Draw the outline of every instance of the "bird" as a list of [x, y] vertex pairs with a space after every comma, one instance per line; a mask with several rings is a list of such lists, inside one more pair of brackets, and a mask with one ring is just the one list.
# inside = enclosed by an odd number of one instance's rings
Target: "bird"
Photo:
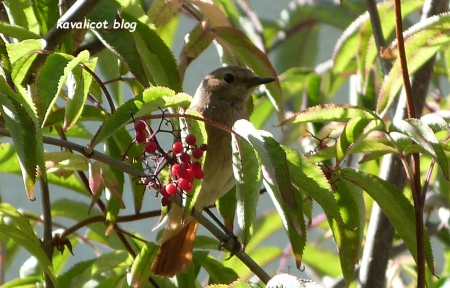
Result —
[[[238, 119], [249, 119], [247, 104], [253, 92], [257, 86], [275, 81], [273, 77], [259, 77], [250, 69], [238, 66], [225, 66], [217, 69], [208, 74], [201, 82], [187, 111], [196, 111], [205, 118], [231, 128]], [[170, 205], [169, 211], [167, 215], [166, 226], [163, 234], [157, 242], [161, 244], [151, 268], [153, 275], [165, 277], [172, 277], [182, 272], [188, 272], [192, 258], [194, 242], [199, 224], [192, 216], [188, 216], [183, 222], [182, 217], [182, 208], [176, 205]], [[232, 167], [232, 157], [231, 136], [229, 132], [214, 126], [206, 124], [205, 129], [207, 133], [207, 148], [203, 169], [205, 174], [201, 186], [194, 208], [200, 211], [205, 207], [212, 204], [219, 198], [228, 192], [235, 184]]]

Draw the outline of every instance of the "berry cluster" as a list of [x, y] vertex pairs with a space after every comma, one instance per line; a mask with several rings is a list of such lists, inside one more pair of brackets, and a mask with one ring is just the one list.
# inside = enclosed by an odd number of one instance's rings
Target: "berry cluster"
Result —
[[136, 132], [136, 136], [135, 138], [136, 142], [141, 143], [145, 143], [145, 144], [144, 148], [147, 153], [154, 154], [157, 150], [158, 146], [156, 142], [153, 139], [153, 137], [147, 137], [147, 124], [146, 122], [142, 120], [137, 120], [139, 121], [135, 122], [134, 127]]
[[[163, 206], [169, 205], [169, 197], [175, 195], [181, 191], [187, 194], [193, 190], [193, 181], [196, 179], [203, 179], [204, 173], [200, 160], [207, 148], [206, 144], [197, 145], [197, 140], [195, 135], [189, 133], [184, 139], [184, 143], [180, 141], [175, 141], [172, 146], [172, 150], [166, 151], [160, 147], [156, 139], [156, 133], [163, 131], [160, 127], [155, 133], [148, 124], [142, 120], [135, 121], [134, 128], [136, 133], [135, 142], [144, 144], [144, 149], [146, 153], [155, 155], [151, 159], [155, 166], [160, 168], [170, 164], [170, 181], [166, 184], [162, 184], [158, 179], [159, 172], [153, 173], [147, 178], [150, 179], [144, 183], [150, 188], [155, 188], [162, 196], [161, 202]], [[144, 153], [142, 157], [148, 158]], [[159, 168], [155, 171], [161, 171]]]
[[197, 147], [196, 142], [197, 140], [194, 134], [189, 134], [185, 137], [184, 141], [186, 145], [179, 141], [174, 142], [172, 146], [172, 151], [177, 157], [178, 161], [171, 166], [172, 181], [166, 185], [163, 185], [160, 192], [163, 197], [161, 201], [163, 206], [167, 205], [169, 197], [176, 194], [180, 189], [186, 193], [190, 193], [193, 188], [193, 183], [194, 179], [203, 179], [204, 175], [201, 162], [197, 161], [202, 157], [204, 152], [207, 148], [207, 144], [203, 144]]

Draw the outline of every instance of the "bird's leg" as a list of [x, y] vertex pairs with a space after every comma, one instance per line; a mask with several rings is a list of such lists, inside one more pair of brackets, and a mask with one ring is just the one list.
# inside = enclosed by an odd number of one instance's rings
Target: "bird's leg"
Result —
[[221, 243], [219, 245], [218, 250], [221, 250], [222, 247], [225, 247], [231, 253], [229, 258], [228, 259], [235, 255], [235, 253], [239, 251], [242, 248], [237, 236], [233, 234], [233, 232], [228, 229], [214, 214], [210, 209], [206, 207], [204, 210], [218, 225], [228, 237], [226, 238], [228, 239], [222, 239]]

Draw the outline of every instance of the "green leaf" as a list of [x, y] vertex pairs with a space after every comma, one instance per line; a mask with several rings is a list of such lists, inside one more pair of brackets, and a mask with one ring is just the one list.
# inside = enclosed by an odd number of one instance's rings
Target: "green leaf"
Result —
[[10, 61], [8, 55], [6, 47], [6, 44], [3, 38], [1, 39], [0, 40], [0, 60], [2, 64], [0, 67], [0, 70], [8, 85], [12, 88], [14, 85], [11, 74], [12, 74], [12, 69]]
[[6, 203], [0, 203], [0, 213], [10, 218], [14, 226], [0, 223], [0, 234], [12, 239], [29, 252], [32, 256], [36, 258], [40, 266], [50, 278], [56, 287], [58, 287], [58, 285], [52, 265], [42, 248], [39, 240], [36, 236], [33, 229], [27, 219], [22, 215], [12, 206]]
[[183, 1], [179, 0], [173, 1], [157, 0], [152, 2], [150, 8], [147, 12], [147, 15], [151, 23], [153, 23], [157, 28], [172, 18], [174, 14], [176, 14], [178, 10], [182, 5]]
[[42, 44], [39, 40], [31, 39], [27, 39], [17, 43], [7, 45], [7, 49], [10, 60], [12, 64], [12, 77], [15, 83], [21, 84], [27, 77], [31, 66], [37, 56], [37, 52], [42, 49]]
[[131, 268], [131, 274], [130, 287], [144, 287], [148, 281], [151, 274], [151, 267], [153, 260], [156, 255], [158, 248], [154, 243], [149, 242], [143, 245], [140, 252], [135, 259]]
[[136, 113], [134, 118], [137, 118], [148, 115], [157, 110], [174, 106], [186, 106], [190, 103], [191, 97], [183, 93], [175, 94], [174, 90], [164, 87], [151, 87], [153, 88], [146, 89], [142, 95], [131, 99], [118, 108], [102, 126], [93, 140], [93, 146], [104, 141], [109, 137], [114, 134], [116, 130], [131, 121], [131, 113]]
[[[81, 63], [87, 62], [89, 58], [89, 53], [86, 51], [82, 51], [75, 59], [73, 56], [59, 53], [54, 53], [48, 57], [42, 69], [39, 70], [36, 82], [36, 88], [34, 100], [37, 106], [38, 116], [41, 123], [44, 123], [51, 112], [61, 90], [74, 69], [83, 74], [88, 72], [82, 72], [80, 67], [77, 66]], [[65, 112], [65, 117], [71, 116], [73, 114], [80, 116], [81, 113], [74, 111], [79, 104], [77, 100], [73, 102], [69, 98]], [[72, 88], [70, 81], [66, 84], [70, 86], [68, 90]]]
[[19, 158], [26, 192], [30, 200], [34, 198], [34, 188], [36, 180], [37, 166], [41, 171], [42, 178], [45, 182], [47, 179], [43, 154], [43, 146], [41, 130], [37, 120], [35, 108], [32, 103], [25, 90], [21, 85], [16, 87], [17, 92], [11, 90], [7, 85], [3, 77], [0, 77], [0, 95], [4, 96], [0, 98], [0, 111], [5, 121], [6, 127], [10, 132]]
[[179, 62], [178, 67], [180, 75], [184, 75], [188, 65], [194, 60], [202, 53], [203, 53], [213, 40], [214, 38], [214, 34], [207, 25], [207, 21], [200, 21], [190, 32], [185, 38], [185, 43], [181, 51], [179, 58]]
[[283, 111], [283, 98], [279, 80], [278, 79], [277, 74], [267, 55], [255, 46], [247, 36], [241, 31], [233, 27], [214, 27], [210, 29], [216, 34], [216, 39], [221, 46], [229, 53], [236, 56], [242, 63], [244, 63], [253, 70], [255, 74], [261, 77], [272, 77], [276, 79], [274, 82], [265, 84], [265, 90], [269, 99], [277, 112], [279, 121], [280, 121], [284, 118]]
[[17, 39], [17, 40], [22, 41], [28, 39], [37, 39], [42, 38], [37, 34], [32, 32], [22, 27], [1, 21], [0, 22], [0, 33], [4, 34]]
[[348, 155], [356, 143], [364, 140], [369, 133], [375, 130], [381, 130], [385, 123], [377, 119], [370, 119], [358, 117], [354, 117], [348, 121], [344, 129], [338, 138], [335, 146], [336, 148], [336, 160], [335, 167], [339, 166], [344, 157]]
[[441, 131], [449, 131], [449, 124], [440, 116], [434, 113], [430, 113], [425, 115], [420, 118], [421, 122], [430, 127], [435, 133]]
[[241, 230], [241, 237], [244, 247], [247, 245], [250, 239], [253, 234], [254, 224], [256, 217], [256, 210], [259, 199], [259, 192], [262, 180], [261, 173], [261, 162], [253, 147], [246, 141], [232, 133], [233, 168], [234, 174], [236, 181], [237, 218], [239, 227]]
[[338, 172], [331, 175], [331, 179], [336, 187], [334, 195], [339, 206], [341, 214], [346, 226], [341, 225], [335, 220], [328, 217], [328, 221], [332, 229], [333, 233], [339, 252], [339, 257], [344, 278], [347, 284], [351, 283], [353, 279], [356, 264], [360, 260], [359, 257], [361, 250], [362, 241], [364, 237], [365, 209], [363, 194], [360, 188], [341, 180]]
[[[125, 251], [114, 251], [116, 252], [105, 253], [94, 259], [78, 263], [65, 273], [58, 277], [59, 283], [65, 287], [76, 286], [82, 286], [89, 281], [106, 273], [112, 273], [108, 275], [111, 276], [116, 274], [111, 272], [121, 267], [125, 269], [132, 266], [133, 260], [131, 256]], [[121, 273], [126, 274], [125, 270]]]
[[58, 17], [60, 12], [58, 8], [59, 0], [48, 0], [44, 1], [36, 0], [31, 0], [33, 10], [38, 22], [39, 22], [39, 27], [43, 35], [47, 34], [53, 26], [57, 24]]
[[45, 152], [44, 157], [46, 162], [47, 172], [50, 173], [54, 173], [61, 170], [72, 171], [88, 171], [88, 160], [84, 156], [64, 151], [62, 152]]
[[[396, 230], [404, 242], [414, 259], [417, 261], [417, 245], [415, 232], [416, 230], [415, 224], [414, 209], [406, 197], [400, 192], [396, 186], [374, 175], [367, 174], [361, 171], [348, 168], [341, 168], [341, 174], [342, 178], [360, 187], [374, 199], [389, 219]], [[434, 274], [434, 264], [430, 241], [427, 233], [424, 230], [425, 257], [427, 264], [432, 273]]]
[[160, 86], [165, 86], [170, 88], [177, 92], [182, 92], [182, 85], [180, 76], [178, 72], [176, 61], [170, 49], [160, 37], [152, 26], [145, 24], [140, 20], [122, 11], [121, 16], [130, 23], [136, 23], [136, 29], [132, 34], [135, 39], [140, 56], [144, 59], [143, 63], [149, 77], [151, 76], [154, 80], [154, 84]]
[[[130, 31], [123, 29], [115, 29], [108, 31], [102, 29], [100, 30], [93, 30], [93, 31], [103, 44], [120, 58], [128, 67], [130, 71], [137, 79], [142, 86], [146, 87], [150, 87], [149, 80], [151, 76], [146, 74], [135, 39]], [[100, 20], [104, 22], [104, 19]]]
[[436, 137], [433, 131], [430, 127], [419, 120], [415, 119], [407, 119], [405, 120], [399, 120], [393, 121], [391, 130], [397, 131], [409, 136], [411, 140], [415, 142], [425, 150], [427, 154], [431, 156], [438, 163], [441, 168], [447, 180], [449, 177], [449, 161], [445, 153], [443, 148]]
[[278, 142], [275, 141], [270, 133], [262, 130], [257, 130], [248, 120], [238, 120], [234, 125], [233, 129], [242, 137], [252, 144], [261, 159], [263, 176], [263, 182], [273, 201], [283, 222], [292, 246], [293, 251], [297, 266], [300, 267], [302, 255], [306, 240], [306, 227], [302, 212], [302, 204], [303, 200], [302, 196], [297, 189], [295, 189], [291, 183], [291, 177], [289, 171], [285, 152]]
[[207, 2], [200, 0], [187, 0], [187, 2], [192, 3], [198, 9], [199, 9], [205, 19], [207, 19], [208, 23], [209, 23], [210, 27], [215, 27], [219, 26], [223, 27], [227, 26], [231, 26], [231, 25], [228, 19], [222, 10], [218, 7], [212, 3]]
[[[448, 33], [450, 29], [450, 14], [447, 13], [433, 16], [421, 21], [409, 29], [405, 33], [405, 46], [406, 58], [408, 65], [408, 71], [411, 76], [425, 63], [439, 51], [447, 47], [450, 42], [450, 34]], [[395, 99], [403, 85], [402, 71], [399, 57], [398, 56], [388, 76], [384, 81], [380, 90], [377, 111], [379, 114], [383, 115]], [[395, 50], [396, 43], [392, 43], [390, 48]]]
[[383, 123], [379, 117], [373, 112], [367, 109], [361, 107], [344, 104], [329, 104], [325, 105], [320, 105], [309, 108], [303, 111], [299, 112], [288, 118], [284, 121], [279, 124], [282, 126], [290, 124], [313, 122], [321, 122], [330, 121], [347, 122], [352, 119], [356, 117], [360, 117], [364, 119], [372, 120], [377, 119]]
[[[350, 24], [342, 34], [336, 45], [333, 55], [333, 66], [332, 70], [334, 74], [340, 74], [354, 70], [356, 61], [358, 66], [359, 75], [365, 77], [366, 73], [364, 69], [368, 70], [372, 68], [376, 57], [378, 56], [378, 51], [375, 46], [369, 13], [365, 12]], [[380, 16], [380, 22], [382, 26], [382, 30], [386, 38], [392, 33], [395, 26], [395, 21], [390, 21], [395, 17], [393, 6], [393, 2], [387, 1], [377, 4], [378, 12]], [[405, 17], [415, 11], [423, 5], [423, 1], [411, 0], [402, 1], [402, 17]]]
[[10, 281], [2, 285], [2, 288], [9, 288], [24, 287], [22, 288], [28, 287], [32, 288], [33, 287], [37, 287], [41, 285], [44, 285], [43, 280], [43, 278], [39, 276], [35, 277], [34, 276], [30, 277], [22, 278], [19, 279], [17, 278]]
[[[68, 130], [74, 125], [81, 115], [84, 108], [85, 104], [89, 91], [90, 86], [92, 81], [92, 75], [86, 70], [79, 66], [75, 66], [68, 75], [67, 85], [67, 89], [68, 97], [65, 113], [64, 130]], [[94, 71], [96, 64], [96, 59], [94, 59], [83, 63], [86, 67], [92, 71]], [[74, 60], [75, 61], [79, 59], [77, 57], [84, 58], [82, 54], [87, 50], [82, 51]], [[86, 57], [89, 57], [89, 53], [86, 52]], [[68, 64], [71, 66], [72, 62]]]
[[284, 151], [285, 151], [291, 178], [293, 183], [306, 194], [312, 197], [322, 208], [328, 217], [335, 219], [341, 226], [344, 222], [342, 218], [335, 198], [334, 197], [332, 188], [320, 167], [306, 158], [296, 150], [287, 147], [283, 147]]
[[40, 34], [39, 28], [40, 28], [35, 16], [31, 3], [28, 1], [5, 0], [3, 3], [6, 13], [8, 13], [8, 18], [10, 22], [18, 26], [20, 26], [36, 34]]
[[219, 213], [223, 219], [224, 224], [230, 231], [234, 231], [234, 222], [236, 211], [237, 206], [236, 195], [236, 189], [234, 186], [231, 190], [221, 197], [216, 201], [217, 211], [218, 209]]
[[226, 267], [207, 252], [205, 251], [194, 251], [194, 255], [193, 260], [196, 266], [204, 268], [208, 274], [210, 278], [210, 283], [223, 283], [228, 284], [238, 279], [238, 276], [235, 270], [230, 268]]

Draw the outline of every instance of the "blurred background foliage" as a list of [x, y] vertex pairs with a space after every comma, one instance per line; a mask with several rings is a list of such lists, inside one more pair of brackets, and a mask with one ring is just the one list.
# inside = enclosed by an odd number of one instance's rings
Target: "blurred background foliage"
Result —
[[[376, 2], [319, 0], [311, 1], [218, 0], [92, 1], [6, 1], [1, 2], [0, 47], [2, 75], [0, 101], [2, 105], [0, 156], [1, 236], [0, 283], [7, 287], [50, 285], [52, 281], [64, 287], [195, 287], [221, 283], [227, 285], [240, 278], [238, 285], [264, 287], [264, 283], [235, 256], [228, 260], [228, 253], [215, 251], [219, 242], [203, 230], [194, 253], [194, 270], [173, 280], [151, 277], [148, 264], [154, 257], [156, 232], [150, 231], [159, 218], [160, 201], [138, 181], [136, 172], [145, 168], [144, 160], [120, 162], [124, 154], [132, 159], [142, 154], [142, 146], [130, 145], [134, 139], [130, 110], [137, 116], [161, 114], [163, 107], [174, 113], [177, 107], [188, 107], [189, 101], [183, 91], [192, 95], [203, 76], [221, 65], [246, 65], [261, 77], [276, 76], [277, 81], [254, 94], [251, 121], [255, 128], [269, 130], [280, 146], [265, 134], [258, 154], [267, 153], [275, 168], [275, 158], [284, 155], [292, 178], [279, 181], [292, 186], [302, 198], [299, 213], [283, 215], [273, 207], [283, 202], [263, 193], [252, 209], [257, 211], [257, 220], [252, 224], [252, 237], [245, 250], [270, 276], [287, 273], [321, 283], [327, 287], [377, 287], [359, 280], [372, 206], [375, 199], [396, 229], [387, 267], [381, 277], [386, 287], [416, 287], [414, 228], [412, 194], [408, 184], [402, 194], [375, 176], [382, 174], [381, 156], [391, 153], [400, 155], [421, 152], [422, 184], [428, 183], [424, 212], [425, 224], [432, 243], [425, 240], [425, 249], [427, 265], [426, 279], [428, 287], [447, 287], [449, 280], [450, 235], [448, 229], [449, 202], [448, 163], [449, 77], [449, 14], [426, 17], [423, 9], [435, 5], [443, 6], [440, 12], [448, 11], [448, 2], [401, 1], [407, 59], [412, 74], [433, 58], [430, 76], [424, 85], [422, 114], [433, 115], [423, 125], [410, 121], [408, 127], [392, 124], [402, 86], [395, 37], [395, 18], [393, 1], [376, 3], [386, 44], [384, 57], [380, 58], [371, 17], [366, 10]], [[83, 23], [129, 23], [128, 29], [55, 29], [60, 21]], [[114, 162], [108, 158], [89, 159], [93, 147], [118, 161]], [[51, 265], [48, 259], [48, 231], [56, 248]], [[282, 223], [291, 216], [299, 217], [297, 225]], [[96, 185], [100, 192], [92, 196], [88, 191]], [[220, 212], [232, 224], [235, 217]], [[171, 90], [147, 89], [156, 86], [167, 87]], [[45, 224], [50, 210], [53, 223]], [[434, 160], [441, 169], [430, 169]], [[170, 135], [160, 143], [171, 143]], [[150, 123], [157, 128], [158, 117]], [[290, 233], [299, 233], [296, 241]], [[44, 239], [42, 249], [38, 238]]]

